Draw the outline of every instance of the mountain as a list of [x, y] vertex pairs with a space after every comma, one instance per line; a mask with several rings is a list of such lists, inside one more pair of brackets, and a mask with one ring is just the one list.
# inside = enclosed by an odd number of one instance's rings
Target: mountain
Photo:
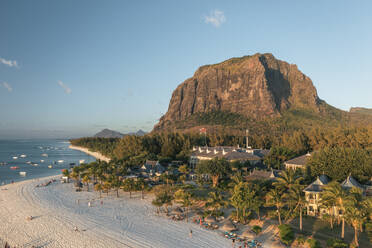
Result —
[[105, 138], [122, 138], [123, 136], [130, 135], [143, 136], [147, 133], [145, 131], [141, 130], [141, 129], [136, 132], [126, 133], [128, 134], [123, 134], [119, 132], [107, 129], [103, 129], [103, 130], [94, 135], [94, 137]]
[[351, 113], [355, 113], [367, 115], [372, 115], [372, 109], [368, 108], [358, 107], [354, 107], [350, 108], [349, 112]]
[[148, 133], [140, 129], [136, 132], [133, 132], [125, 134], [126, 135], [130, 135], [143, 136], [147, 134]]
[[352, 119], [365, 120], [358, 115], [351, 115], [347, 112], [334, 108], [319, 98], [311, 79], [301, 72], [296, 65], [279, 60], [269, 53], [261, 54], [257, 53], [251, 56], [246, 56], [238, 58], [232, 58], [217, 64], [201, 66], [192, 77], [184, 81], [174, 90], [166, 113], [155, 126], [153, 131], [173, 130], [172, 131], [196, 129], [201, 126], [207, 126], [211, 128], [220, 127], [234, 129], [241, 129], [254, 126], [264, 127], [268, 125], [276, 125], [279, 129], [291, 127], [296, 128], [304, 125], [313, 126], [315, 122], [320, 125], [336, 125], [352, 123]]
[[119, 132], [107, 129], [103, 129], [103, 130], [94, 135], [94, 137], [105, 138], [121, 138], [125, 135]]

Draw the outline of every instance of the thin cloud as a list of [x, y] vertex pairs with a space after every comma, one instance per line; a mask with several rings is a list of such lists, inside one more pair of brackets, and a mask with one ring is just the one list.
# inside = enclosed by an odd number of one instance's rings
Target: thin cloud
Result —
[[10, 67], [14, 67], [18, 68], [19, 67], [17, 61], [15, 60], [11, 61], [13, 60], [7, 60], [3, 58], [0, 58], [0, 63], [6, 65]]
[[72, 90], [65, 84], [61, 81], [58, 81], [58, 85], [60, 85], [64, 90], [66, 94], [71, 94]]
[[223, 11], [217, 10], [212, 10], [209, 16], [205, 16], [204, 19], [205, 23], [207, 24], [211, 24], [217, 28], [221, 26], [221, 24], [225, 22], [226, 20], [226, 18]]
[[10, 84], [6, 83], [8, 82], [4, 82], [0, 84], [2, 85], [1, 86], [5, 88], [10, 92], [14, 91], [13, 90], [13, 89]]

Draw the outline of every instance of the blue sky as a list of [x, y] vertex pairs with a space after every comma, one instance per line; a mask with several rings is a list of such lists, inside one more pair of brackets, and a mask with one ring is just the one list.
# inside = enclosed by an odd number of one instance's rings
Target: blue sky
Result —
[[0, 138], [71, 137], [91, 135], [105, 127], [123, 132], [135, 131], [140, 128], [149, 131], [167, 109], [172, 91], [201, 65], [216, 63], [229, 58], [258, 53], [271, 52], [278, 58], [295, 64], [312, 79], [320, 97], [336, 107], [347, 110], [352, 106], [372, 107], [372, 83], [369, 72], [372, 67], [372, 14], [372, 1], [273, 1], [171, 1], [113, 1], [73, 0], [53, 1], [47, 0], [23, 1], [1, 0], [0, 8]]

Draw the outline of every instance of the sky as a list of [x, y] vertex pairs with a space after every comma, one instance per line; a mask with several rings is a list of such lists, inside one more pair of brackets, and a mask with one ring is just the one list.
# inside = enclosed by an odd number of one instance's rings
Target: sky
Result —
[[297, 65], [301, 71], [311, 78], [321, 99], [338, 108], [346, 110], [353, 106], [372, 107], [372, 80], [369, 74], [372, 67], [372, 1], [329, 0], [325, 1], [269, 1], [218, 1], [198, 0], [174, 1], [76, 0], [51, 1], [47, 0], [0, 0], [0, 139], [23, 138], [56, 138], [90, 136], [104, 128], [108, 128], [125, 133], [142, 129], [149, 132], [161, 116], [166, 113], [173, 90], [186, 79], [192, 76], [196, 69], [201, 65], [218, 63], [229, 58], [268, 52], [277, 58]]

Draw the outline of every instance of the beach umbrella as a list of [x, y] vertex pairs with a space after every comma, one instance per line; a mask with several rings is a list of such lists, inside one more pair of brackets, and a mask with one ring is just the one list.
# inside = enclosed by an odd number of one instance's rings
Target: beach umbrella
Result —
[[226, 223], [222, 226], [222, 230], [229, 231], [234, 231], [238, 229], [230, 222], [228, 222]]
[[248, 229], [246, 229], [242, 234], [242, 236], [249, 239], [253, 239], [255, 238], [255, 234], [251, 231]]
[[204, 220], [206, 221], [204, 222], [211, 223], [216, 222], [216, 221], [215, 217], [211, 216], [207, 216]]

